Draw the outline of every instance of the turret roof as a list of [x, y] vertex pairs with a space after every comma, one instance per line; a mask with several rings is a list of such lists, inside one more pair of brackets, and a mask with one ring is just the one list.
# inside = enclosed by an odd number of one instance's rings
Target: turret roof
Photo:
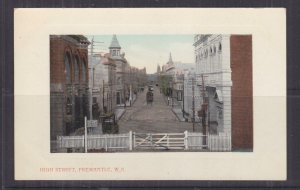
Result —
[[120, 50], [121, 46], [120, 47], [119, 43], [115, 34], [114, 33], [110, 46], [109, 47], [110, 49], [115, 48], [119, 48]]

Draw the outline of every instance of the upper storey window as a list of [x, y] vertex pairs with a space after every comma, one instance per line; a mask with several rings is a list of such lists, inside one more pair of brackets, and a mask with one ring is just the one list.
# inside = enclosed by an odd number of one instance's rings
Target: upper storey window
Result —
[[66, 83], [71, 83], [71, 72], [70, 65], [71, 63], [69, 54], [67, 54], [69, 53], [65, 54], [64, 62], [65, 66], [65, 70], [64, 71], [65, 75]]
[[75, 76], [75, 83], [79, 83], [79, 64], [78, 57], [75, 58], [74, 70], [75, 74], [74, 72]]
[[84, 84], [86, 81], [86, 65], [84, 60], [82, 60], [82, 65], [81, 63], [82, 70], [82, 74], [81, 79]]

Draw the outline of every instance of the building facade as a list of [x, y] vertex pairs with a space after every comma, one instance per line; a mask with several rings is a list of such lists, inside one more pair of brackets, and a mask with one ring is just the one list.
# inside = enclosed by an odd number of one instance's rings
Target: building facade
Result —
[[208, 123], [210, 133], [220, 134], [221, 133], [233, 136], [232, 137], [232, 149], [252, 149], [253, 145], [252, 108], [252, 40], [251, 36], [228, 35], [219, 35], [195, 35], [194, 40], [195, 51], [197, 91], [200, 91], [201, 98], [200, 99], [200, 105], [205, 102], [208, 103]]
[[140, 88], [145, 86], [147, 82], [147, 79], [146, 68], [141, 69], [131, 66], [125, 57], [125, 53], [120, 51], [122, 50], [117, 38], [114, 34], [110, 45], [109, 47], [110, 55], [110, 56], [116, 66], [116, 104], [119, 105], [125, 105], [129, 103], [133, 100], [133, 96], [135, 96], [139, 90]]
[[[201, 102], [200, 101], [201, 97], [200, 94], [200, 90], [199, 86], [196, 85], [196, 76], [195, 69], [193, 68], [188, 70], [187, 69], [184, 73], [183, 94], [182, 108], [183, 114], [187, 121], [192, 121], [193, 117], [195, 120], [195, 122], [200, 122], [200, 118], [197, 115], [196, 111], [200, 109]], [[193, 87], [194, 85], [194, 89]], [[194, 99], [193, 97], [194, 95]]]
[[184, 97], [183, 95], [184, 91], [184, 85], [185, 73], [188, 72], [194, 73], [195, 65], [190, 63], [175, 62], [174, 65], [173, 85], [173, 96], [181, 105]]
[[116, 108], [116, 66], [114, 62], [111, 58], [109, 53], [102, 55], [97, 55], [90, 59], [93, 63], [93, 70], [92, 74], [95, 76], [90, 77], [90, 81], [93, 85], [93, 101], [92, 99], [93, 107], [93, 119], [99, 119], [100, 116], [113, 114]]
[[51, 35], [50, 38], [50, 130], [51, 139], [56, 139], [57, 136], [64, 135], [69, 135], [79, 128], [84, 127], [84, 117], [88, 115], [88, 59], [87, 61], [88, 53], [87, 47], [90, 43], [85, 36], [78, 35]]
[[129, 97], [129, 92], [128, 94], [129, 88], [130, 88], [128, 84], [129, 78], [128, 71], [129, 73], [129, 65], [126, 59], [125, 58], [125, 53], [121, 53], [121, 47], [115, 34], [113, 36], [109, 49], [111, 57], [114, 61], [116, 65], [116, 101], [118, 105], [123, 104], [125, 103], [126, 99], [130, 98]]
[[[163, 78], [169, 83], [168, 86], [167, 94], [172, 97], [172, 102], [173, 107], [175, 105], [181, 107], [181, 108], [184, 113], [184, 88], [185, 74], [188, 73], [193, 73], [195, 68], [194, 64], [188, 63], [184, 63], [177, 61], [175, 62], [173, 61], [171, 53], [170, 54], [169, 61], [164, 65], [162, 66], [162, 70], [160, 73], [160, 79]], [[165, 85], [167, 84], [163, 84], [161, 85]], [[191, 75], [186, 76], [187, 77]]]

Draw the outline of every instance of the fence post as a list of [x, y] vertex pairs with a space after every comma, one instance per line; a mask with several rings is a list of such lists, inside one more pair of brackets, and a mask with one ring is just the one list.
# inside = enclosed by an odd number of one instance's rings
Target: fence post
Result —
[[133, 149], [135, 149], [136, 145], [135, 143], [137, 142], [135, 142], [136, 140], [135, 132], [133, 132]]
[[84, 148], [85, 146], [85, 136], [81, 136], [83, 137], [82, 140], [82, 144]]
[[232, 141], [231, 134], [232, 133], [228, 134], [229, 142], [229, 151], [232, 151]]
[[209, 152], [211, 149], [210, 138], [211, 138], [208, 132], [207, 139], [207, 148]]
[[184, 138], [184, 142], [185, 150], [188, 150], [188, 133], [186, 130], [184, 133], [185, 137]]
[[108, 140], [107, 135], [105, 135], [105, 149], [107, 153], [108, 149], [108, 144], [107, 140], [107, 138]]
[[132, 131], [129, 131], [129, 150], [132, 151]]
[[62, 145], [60, 144], [62, 144], [61, 139], [58, 135], [57, 137], [57, 148], [61, 148]]
[[169, 149], [169, 136], [170, 135], [166, 134], [167, 140], [167, 146]]

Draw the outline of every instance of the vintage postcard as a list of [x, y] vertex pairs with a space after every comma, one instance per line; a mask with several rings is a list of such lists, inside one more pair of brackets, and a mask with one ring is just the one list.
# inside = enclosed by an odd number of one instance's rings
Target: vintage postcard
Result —
[[15, 180], [232, 180], [286, 180], [286, 88], [285, 9], [15, 9]]

